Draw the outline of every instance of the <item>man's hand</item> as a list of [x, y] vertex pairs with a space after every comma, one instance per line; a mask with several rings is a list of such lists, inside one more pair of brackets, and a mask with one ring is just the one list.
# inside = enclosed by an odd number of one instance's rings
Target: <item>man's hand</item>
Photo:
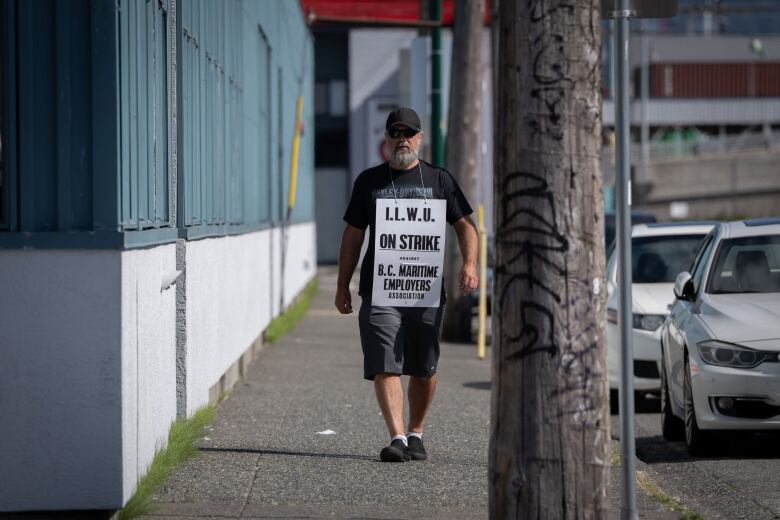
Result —
[[357, 264], [359, 259], [360, 251], [366, 231], [347, 224], [343, 233], [339, 256], [339, 271], [337, 285], [337, 290], [334, 303], [341, 314], [347, 314], [352, 313], [352, 302], [349, 287], [350, 280]]
[[464, 265], [460, 273], [459, 286], [461, 292], [465, 294], [473, 292], [478, 286], [479, 282], [475, 264], [468, 264]]
[[463, 267], [460, 273], [459, 282], [459, 286], [461, 293], [466, 294], [473, 292], [478, 286], [478, 277], [476, 267], [477, 252], [478, 250], [478, 237], [475, 225], [469, 216], [465, 216], [452, 224], [457, 235], [463, 261]]
[[351, 295], [350, 291], [348, 287], [339, 287], [336, 292], [335, 301], [335, 305], [338, 310], [341, 314], [348, 314], [353, 312], [352, 306]]

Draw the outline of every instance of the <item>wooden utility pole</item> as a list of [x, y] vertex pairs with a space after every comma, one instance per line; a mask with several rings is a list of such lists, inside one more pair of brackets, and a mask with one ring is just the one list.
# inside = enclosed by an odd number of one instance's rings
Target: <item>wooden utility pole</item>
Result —
[[608, 463], [607, 367], [606, 363], [604, 258], [600, 160], [601, 95], [599, 0], [501, 0], [499, 9], [498, 108], [495, 137], [496, 160], [494, 192], [496, 233], [495, 292], [493, 303], [493, 381], [489, 475], [490, 519], [604, 519]]
[[[476, 206], [479, 202], [477, 159], [480, 142], [479, 135], [481, 88], [483, 75], [481, 53], [483, 0], [455, 0], [455, 7], [446, 153], [446, 167], [453, 174], [468, 200]], [[448, 296], [443, 325], [443, 337], [449, 340], [459, 340], [462, 321], [457, 304], [459, 293], [458, 285], [461, 262], [455, 234], [450, 230], [447, 241], [445, 273], [448, 273], [445, 286]], [[470, 329], [470, 312], [467, 325]]]

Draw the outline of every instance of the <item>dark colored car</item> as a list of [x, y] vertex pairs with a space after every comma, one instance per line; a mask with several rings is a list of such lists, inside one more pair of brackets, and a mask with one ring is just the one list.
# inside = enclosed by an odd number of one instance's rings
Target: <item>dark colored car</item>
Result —
[[[476, 337], [477, 331], [474, 325], [474, 318], [478, 315], [479, 297], [479, 289], [470, 294], [460, 296], [456, 304], [456, 310], [458, 318], [458, 329], [456, 341], [466, 343], [474, 341]], [[489, 235], [487, 246], [486, 306], [487, 316], [491, 316], [491, 310], [493, 279], [494, 245], [493, 237]]]

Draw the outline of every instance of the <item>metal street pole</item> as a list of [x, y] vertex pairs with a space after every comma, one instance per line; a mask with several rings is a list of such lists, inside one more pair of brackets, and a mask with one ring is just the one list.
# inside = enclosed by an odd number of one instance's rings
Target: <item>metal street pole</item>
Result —
[[[440, 167], [444, 165], [444, 141], [442, 127], [442, 89], [441, 66], [441, 29], [438, 25], [432, 29], [431, 85], [431, 128], [432, 160], [433, 164]], [[432, 0], [430, 7], [430, 17], [433, 22], [441, 22], [441, 0]]]
[[621, 428], [620, 438], [621, 446], [621, 465], [623, 485], [623, 497], [621, 515], [622, 520], [637, 520], [636, 502], [635, 471], [634, 392], [633, 377], [632, 311], [631, 228], [630, 207], [631, 203], [630, 164], [629, 85], [629, 19], [636, 14], [629, 9], [629, 0], [620, 0], [619, 9], [614, 12], [615, 79], [616, 83], [615, 112], [616, 142], [616, 200], [619, 298], [618, 317], [622, 349], [619, 405]]
[[[618, 306], [618, 317], [622, 349], [619, 403], [621, 431], [621, 463], [623, 487], [623, 499], [621, 513], [621, 520], [636, 520], [635, 453], [633, 364], [632, 322], [631, 219], [630, 215], [631, 197], [630, 168], [629, 81], [629, 19], [634, 18], [667, 18], [675, 16], [678, 8], [677, 0], [601, 0], [602, 17], [614, 19], [613, 42], [614, 51], [615, 91], [616, 168], [615, 176], [619, 297]], [[643, 41], [643, 64], [647, 60]], [[643, 119], [646, 125], [646, 107], [643, 107]], [[647, 81], [647, 73], [644, 69], [642, 81]]]
[[641, 71], [640, 88], [641, 102], [640, 109], [641, 131], [641, 179], [643, 184], [649, 183], [649, 174], [648, 170], [649, 160], [649, 133], [648, 110], [649, 84], [649, 40], [646, 28], [646, 23], [643, 19], [641, 23], [640, 48], [640, 63]]

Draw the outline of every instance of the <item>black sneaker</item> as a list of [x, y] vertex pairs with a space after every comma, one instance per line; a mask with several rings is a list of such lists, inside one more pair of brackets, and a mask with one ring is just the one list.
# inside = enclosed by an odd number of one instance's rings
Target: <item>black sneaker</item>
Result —
[[414, 436], [409, 436], [407, 440], [408, 440], [408, 445], [407, 452], [409, 456], [412, 460], [427, 460], [427, 454], [424, 447], [422, 439], [418, 437]]
[[409, 460], [409, 455], [407, 452], [407, 447], [400, 438], [392, 441], [390, 445], [382, 449], [380, 453], [380, 459], [384, 462], [404, 462]]

